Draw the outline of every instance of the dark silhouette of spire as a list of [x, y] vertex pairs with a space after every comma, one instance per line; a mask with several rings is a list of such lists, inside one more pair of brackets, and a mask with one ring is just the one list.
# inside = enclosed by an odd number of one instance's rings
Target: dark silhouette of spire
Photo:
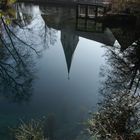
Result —
[[61, 40], [65, 56], [67, 65], [68, 73], [69, 75], [71, 66], [73, 55], [79, 40], [79, 36], [75, 35], [74, 31], [71, 30], [67, 28], [68, 29], [64, 28], [66, 29], [62, 29], [61, 34]]

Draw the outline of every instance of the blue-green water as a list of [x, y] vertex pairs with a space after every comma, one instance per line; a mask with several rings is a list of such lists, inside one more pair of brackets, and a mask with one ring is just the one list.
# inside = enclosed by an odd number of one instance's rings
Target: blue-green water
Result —
[[[80, 134], [83, 129], [82, 123], [87, 120], [90, 111], [96, 111], [97, 107], [97, 103], [100, 98], [99, 94], [100, 82], [100, 67], [105, 64], [105, 60], [104, 55], [107, 49], [104, 47], [103, 43], [110, 45], [115, 43], [115, 39], [108, 28], [105, 29], [103, 33], [91, 33], [79, 31], [76, 31], [74, 22], [75, 14], [74, 9], [70, 8], [52, 7], [17, 5], [17, 19], [22, 27], [12, 24], [10, 28], [18, 37], [38, 51], [39, 51], [39, 56], [30, 48], [19, 41], [15, 39], [15, 46], [20, 48], [19, 53], [23, 58], [23, 61], [25, 61], [26, 67], [29, 71], [29, 75], [24, 78], [24, 73], [20, 80], [15, 76], [17, 81], [24, 81], [26, 86], [22, 96], [16, 93], [15, 86], [10, 85], [8, 89], [5, 82], [1, 85], [0, 96], [0, 140], [10, 140], [8, 134], [10, 128], [16, 127], [20, 120], [26, 121], [32, 119], [39, 119], [50, 114], [53, 114], [55, 123], [54, 136], [56, 140], [75, 140]], [[5, 35], [5, 39], [9, 42], [7, 35]], [[9, 63], [11, 58], [5, 58]], [[20, 68], [18, 72], [20, 73]]]

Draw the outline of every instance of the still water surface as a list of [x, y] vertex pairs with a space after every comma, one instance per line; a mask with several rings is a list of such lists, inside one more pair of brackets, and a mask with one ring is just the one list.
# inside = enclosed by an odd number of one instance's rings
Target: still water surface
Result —
[[[29, 44], [35, 49], [39, 51], [39, 57], [31, 48], [30, 51], [26, 50], [27, 46], [16, 40], [16, 46], [24, 48], [21, 53], [29, 52], [27, 57], [26, 55], [24, 60], [31, 73], [29, 77], [26, 78], [32, 77], [32, 81], [26, 85], [28, 90], [23, 93], [27, 96], [22, 99], [22, 96], [18, 101], [18, 95], [14, 95], [16, 91], [12, 91], [12, 87], [2, 90], [1, 89], [0, 104], [0, 140], [10, 140], [8, 134], [9, 130], [8, 127], [14, 127], [22, 120], [27, 121], [27, 120], [39, 118], [53, 114], [55, 124], [54, 131], [54, 136], [56, 140], [74, 140], [80, 133], [83, 126], [80, 124], [87, 119], [90, 111], [95, 111], [99, 97], [100, 79], [100, 75], [99, 75], [101, 66], [105, 64], [105, 60], [104, 55], [107, 49], [104, 46], [103, 42], [108, 43], [106, 45], [115, 43], [113, 39], [113, 35], [106, 29], [104, 34], [110, 33], [111, 37], [101, 35], [97, 35], [91, 33], [76, 31], [73, 21], [75, 15], [74, 10], [70, 8], [50, 7], [21, 5], [17, 5], [17, 20], [20, 16], [22, 28], [14, 25], [9, 28], [21, 39]], [[101, 39], [102, 43], [96, 42]], [[93, 39], [95, 35], [95, 42]], [[66, 24], [70, 22], [70, 25]], [[7, 38], [6, 34], [4, 38]]]

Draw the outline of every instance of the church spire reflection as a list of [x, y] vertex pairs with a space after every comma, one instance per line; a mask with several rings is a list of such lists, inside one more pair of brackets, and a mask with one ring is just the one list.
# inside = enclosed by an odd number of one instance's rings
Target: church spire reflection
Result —
[[87, 21], [87, 27], [83, 27], [85, 26], [83, 19], [77, 19], [76, 16], [76, 9], [72, 8], [64, 7], [57, 7], [53, 6], [49, 7], [45, 6], [40, 6], [39, 8], [41, 12], [40, 12], [43, 19], [48, 28], [52, 28], [61, 32], [61, 41], [63, 48], [65, 56], [67, 67], [68, 73], [69, 75], [70, 71], [73, 55], [79, 40], [79, 36], [87, 39], [96, 41], [111, 47], [115, 46], [116, 39], [121, 46], [121, 50], [124, 50], [134, 42], [139, 34], [139, 31], [137, 34], [137, 29], [133, 31], [132, 27], [136, 24], [131, 24], [126, 26], [126, 24], [121, 25], [120, 20], [115, 20], [114, 24], [114, 20], [106, 18], [107, 19], [97, 20], [92, 20]]
[[[40, 6], [41, 11], [45, 12], [47, 11], [51, 12], [50, 13], [43, 15], [42, 16], [42, 17], [47, 25], [47, 26], [61, 31], [61, 41], [63, 48], [66, 61], [68, 73], [68, 78], [69, 80], [69, 76], [71, 65], [74, 52], [79, 41], [79, 35], [76, 35], [75, 30], [75, 24], [71, 23], [73, 18], [74, 19], [75, 19], [75, 15], [73, 10], [69, 8], [53, 8], [49, 9], [48, 6], [46, 9], [41, 7]], [[51, 10], [53, 9], [53, 11]]]
[[68, 28], [64, 29], [62, 29], [61, 34], [61, 41], [63, 48], [64, 52], [67, 65], [68, 75], [70, 72], [70, 70], [73, 56], [74, 52], [79, 41], [79, 36], [75, 35], [74, 32], [75, 31], [73, 31]]

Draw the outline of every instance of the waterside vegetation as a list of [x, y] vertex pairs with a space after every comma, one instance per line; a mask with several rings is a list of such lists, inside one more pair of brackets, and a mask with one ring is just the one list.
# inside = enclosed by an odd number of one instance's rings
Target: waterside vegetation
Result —
[[[119, 49], [117, 50], [110, 49], [106, 55], [108, 56], [107, 61], [108, 67], [103, 67], [102, 70], [101, 74], [105, 79], [104, 83], [103, 81], [102, 83], [102, 87], [100, 90], [100, 92], [103, 98], [99, 103], [98, 106], [98, 112], [96, 113], [91, 114], [91, 120], [90, 118], [87, 124], [88, 124], [88, 130], [90, 134], [100, 140], [104, 139], [105, 140], [139, 140], [140, 136], [140, 115], [139, 111], [140, 103], [140, 95], [139, 90], [140, 86], [139, 85], [140, 77], [139, 73], [140, 69], [140, 59], [139, 55], [140, 51], [140, 40], [138, 40], [125, 50], [124, 52], [120, 52]], [[109, 68], [111, 65], [111, 69]]]

